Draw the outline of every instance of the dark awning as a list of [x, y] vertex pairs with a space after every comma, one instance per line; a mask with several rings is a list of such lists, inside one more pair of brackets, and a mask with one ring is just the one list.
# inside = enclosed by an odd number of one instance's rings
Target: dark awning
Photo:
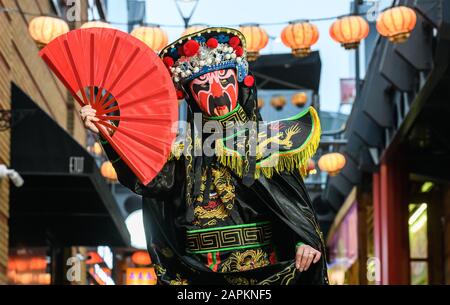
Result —
[[49, 116], [43, 111], [17, 86], [13, 85], [12, 92], [11, 167], [23, 176], [25, 183], [20, 189], [11, 185], [10, 204], [10, 241], [12, 245], [32, 245], [37, 246], [46, 245], [48, 240], [61, 246], [77, 245], [92, 246], [99, 245], [128, 246], [130, 237], [116, 202], [108, 186], [102, 177], [92, 156]]
[[259, 89], [310, 89], [318, 93], [319, 88], [321, 68], [321, 63], [320, 56], [318, 51], [313, 51], [309, 56], [301, 58], [293, 56], [292, 54], [278, 54], [262, 55], [255, 61], [250, 63], [250, 71], [254, 74], [258, 88]]

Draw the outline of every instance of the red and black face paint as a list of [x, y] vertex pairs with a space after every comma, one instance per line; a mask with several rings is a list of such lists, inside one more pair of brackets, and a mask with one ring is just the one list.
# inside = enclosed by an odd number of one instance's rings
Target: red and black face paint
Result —
[[233, 110], [237, 106], [238, 91], [238, 87], [236, 73], [233, 69], [228, 69], [224, 70], [220, 70], [207, 73], [200, 76], [192, 80], [190, 84], [189, 84], [192, 95], [202, 111], [206, 113], [210, 116], [222, 116]]

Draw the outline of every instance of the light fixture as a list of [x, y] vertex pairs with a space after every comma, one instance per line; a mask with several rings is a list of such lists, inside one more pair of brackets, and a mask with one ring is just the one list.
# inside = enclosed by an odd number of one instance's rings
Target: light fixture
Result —
[[273, 97], [272, 97], [270, 102], [273, 107], [278, 111], [281, 111], [286, 104], [286, 98], [283, 96], [275, 96]]
[[427, 205], [426, 203], [422, 203], [416, 210], [409, 218], [408, 223], [409, 225], [413, 225], [422, 214], [423, 212], [427, 210]]
[[114, 182], [118, 180], [116, 171], [115, 170], [111, 162], [110, 161], [106, 161], [101, 165], [101, 169], [100, 170], [103, 177], [110, 181], [112, 181]]
[[376, 27], [379, 34], [383, 36], [388, 38], [391, 42], [398, 43], [404, 42], [408, 39], [416, 24], [417, 18], [416, 14], [414, 10], [408, 7], [404, 6], [399, 6], [390, 8], [380, 14], [377, 20]]
[[24, 182], [23, 178], [20, 175], [17, 171], [10, 169], [7, 168], [6, 165], [2, 164], [0, 164], [0, 179], [2, 178], [6, 178], [8, 177], [13, 183], [16, 187], [20, 187], [23, 186]]
[[304, 92], [300, 92], [295, 94], [291, 97], [291, 100], [292, 104], [298, 107], [302, 107], [307, 103], [308, 99], [308, 97], [306, 93]]
[[311, 46], [317, 42], [319, 38], [319, 33], [317, 27], [313, 24], [307, 21], [294, 21], [289, 23], [289, 25], [284, 28], [281, 34], [281, 39], [284, 45], [292, 49], [292, 55], [299, 57], [304, 57], [310, 54], [311, 50]]
[[336, 176], [346, 164], [346, 160], [344, 155], [340, 153], [335, 152], [333, 153], [329, 153], [322, 156], [320, 158], [318, 162], [318, 165], [321, 171], [327, 172], [330, 176]]
[[356, 49], [359, 45], [361, 40], [367, 37], [369, 33], [369, 26], [367, 21], [363, 18], [359, 16], [347, 16], [337, 19], [332, 25], [329, 30], [331, 38], [342, 45], [346, 49]]
[[426, 183], [425, 181], [421, 187], [421, 193], [426, 193], [430, 191], [434, 186], [434, 183], [433, 182], [427, 181]]
[[65, 34], [70, 31], [68, 24], [64, 20], [57, 18], [46, 16], [40, 16], [34, 18], [30, 21], [28, 29], [31, 36], [39, 45], [40, 47], [44, 46], [54, 39], [63, 34]]
[[240, 26], [240, 31], [244, 36], [246, 41], [247, 57], [248, 61], [255, 61], [259, 56], [259, 51], [266, 47], [268, 43], [268, 35], [266, 31], [257, 24], [246, 24]]
[[143, 249], [141, 250], [147, 249], [147, 246], [145, 233], [143, 219], [143, 215], [142, 208], [129, 214], [125, 221], [126, 226], [130, 234], [131, 242], [131, 246], [138, 249]]
[[0, 112], [0, 131], [5, 131], [11, 128], [11, 110], [7, 109], [1, 109]]
[[151, 264], [151, 259], [149, 253], [146, 251], [145, 251], [139, 250], [141, 251], [137, 251], [132, 254], [131, 259], [134, 264], [141, 266], [146, 266]]
[[411, 226], [410, 230], [413, 234], [417, 232], [425, 225], [426, 225], [427, 221], [427, 216], [428, 215], [424, 214]]

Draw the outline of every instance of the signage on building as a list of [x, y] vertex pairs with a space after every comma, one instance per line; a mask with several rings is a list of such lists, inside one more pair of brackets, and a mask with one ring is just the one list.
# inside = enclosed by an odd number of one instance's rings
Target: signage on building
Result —
[[343, 79], [340, 79], [340, 86], [341, 98], [340, 104], [343, 105], [351, 104], [354, 102], [356, 94], [356, 84], [355, 79], [351, 78], [347, 78]]
[[127, 268], [126, 271], [126, 285], [156, 285], [157, 281], [156, 272], [155, 274], [154, 268]]

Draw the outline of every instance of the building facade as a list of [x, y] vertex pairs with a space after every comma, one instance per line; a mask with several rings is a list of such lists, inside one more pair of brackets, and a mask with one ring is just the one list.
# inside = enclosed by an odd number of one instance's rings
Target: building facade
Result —
[[[86, 135], [82, 123], [74, 113], [75, 111], [73, 101], [69, 99], [68, 94], [64, 87], [48, 69], [44, 62], [38, 56], [39, 48], [30, 36], [28, 30], [28, 25], [33, 16], [20, 13], [20, 11], [38, 15], [43, 14], [57, 14], [53, 1], [43, 0], [30, 1], [24, 0], [1, 0], [0, 8], [8, 10], [0, 12], [0, 28], [2, 32], [0, 39], [0, 108], [3, 112], [2, 119], [8, 121], [1, 123], [6, 125], [0, 132], [0, 163], [8, 166], [10, 162], [10, 129], [9, 122], [11, 115], [9, 111], [11, 107], [11, 84], [13, 83], [20, 87], [26, 93], [63, 128], [69, 131], [80, 144], [84, 145]], [[8, 179], [0, 179], [0, 283], [6, 283], [6, 272], [8, 257], [8, 243], [9, 193], [10, 186]]]
[[[406, 5], [414, 8], [417, 14], [417, 25], [409, 38], [404, 44], [394, 44], [381, 37], [377, 39], [361, 91], [355, 102], [345, 130], [346, 145], [338, 149], [346, 156], [347, 164], [338, 176], [330, 178], [319, 203], [323, 208], [321, 212], [330, 216], [332, 223], [328, 232], [328, 245], [330, 249], [332, 278], [338, 283], [365, 284], [450, 284], [449, 269], [450, 238], [449, 197], [450, 178], [446, 166], [450, 156], [448, 135], [444, 134], [446, 118], [449, 113], [449, 99], [448, 82], [450, 74], [450, 27], [450, 3], [446, 1], [399, 1], [398, 5]], [[342, 251], [341, 245], [346, 243], [352, 246]]]

